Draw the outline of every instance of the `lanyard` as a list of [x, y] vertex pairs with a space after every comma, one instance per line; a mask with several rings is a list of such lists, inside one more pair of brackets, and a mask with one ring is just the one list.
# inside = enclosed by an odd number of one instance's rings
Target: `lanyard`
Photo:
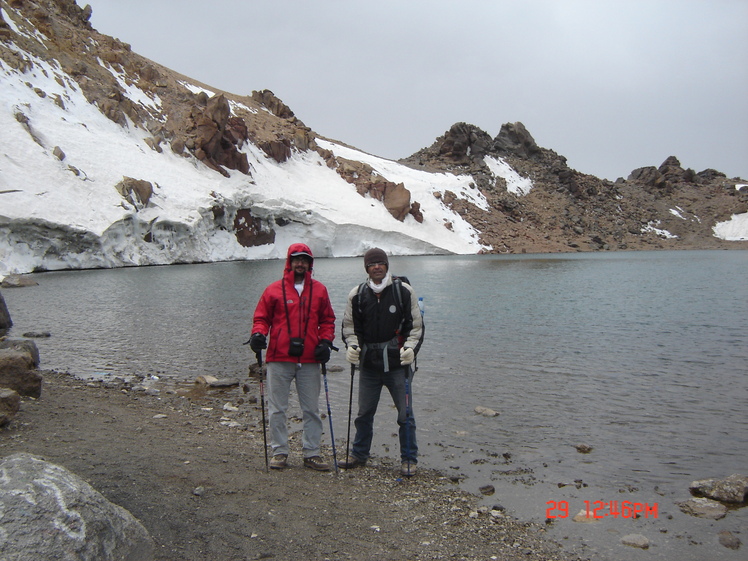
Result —
[[[310, 280], [309, 287], [309, 293], [307, 314], [304, 323], [304, 327], [302, 335], [302, 339], [306, 339], [308, 324], [311, 314], [311, 309], [313, 284]], [[288, 301], [286, 295], [285, 282], [285, 278], [282, 279], [282, 292], [289, 336], [292, 337], [290, 318], [288, 307]], [[300, 304], [304, 302], [300, 295]], [[301, 312], [303, 317], [303, 310], [300, 305]]]

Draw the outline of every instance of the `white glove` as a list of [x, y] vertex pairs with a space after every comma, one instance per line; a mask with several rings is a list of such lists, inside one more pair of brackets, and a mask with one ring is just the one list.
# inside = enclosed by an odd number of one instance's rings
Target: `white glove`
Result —
[[347, 347], [346, 356], [346, 360], [353, 364], [358, 364], [360, 357], [360, 349], [356, 346], [351, 346]]
[[404, 347], [400, 349], [400, 361], [402, 365], [409, 365], [413, 363], [415, 358], [415, 354], [412, 348]]

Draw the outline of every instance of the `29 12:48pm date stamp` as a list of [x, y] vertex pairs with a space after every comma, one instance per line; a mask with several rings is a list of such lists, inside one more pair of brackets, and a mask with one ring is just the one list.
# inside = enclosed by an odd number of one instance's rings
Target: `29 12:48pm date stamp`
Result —
[[[628, 501], [629, 500], [619, 501], [615, 500], [609, 501], [594, 501], [584, 500], [584, 509], [579, 512], [581, 516], [583, 512], [587, 519], [622, 518], [658, 518], [658, 502], [653, 504]], [[547, 507], [546, 514], [546, 519], [563, 518], [569, 517], [569, 503], [565, 500], [557, 501], [551, 500], [546, 502]]]

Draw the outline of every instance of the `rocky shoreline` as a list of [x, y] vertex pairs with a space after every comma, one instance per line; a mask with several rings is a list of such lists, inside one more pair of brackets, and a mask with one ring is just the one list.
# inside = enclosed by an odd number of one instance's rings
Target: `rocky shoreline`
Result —
[[145, 526], [155, 543], [157, 561], [220, 559], [227, 561], [270, 558], [341, 559], [427, 559], [578, 560], [585, 559], [548, 539], [544, 526], [514, 520], [499, 507], [479, 506], [480, 498], [460, 490], [443, 474], [423, 468], [414, 479], [399, 478], [395, 463], [386, 459], [360, 470], [320, 473], [302, 468], [300, 455], [292, 450], [290, 469], [266, 473], [262, 448], [261, 419], [254, 380], [241, 386], [211, 387], [206, 384], [190, 384], [164, 392], [120, 381], [86, 382], [63, 372], [43, 371], [43, 393], [38, 399], [24, 398], [18, 415], [2, 431], [2, 458], [23, 451], [64, 467], [85, 480], [110, 501], [128, 510]]

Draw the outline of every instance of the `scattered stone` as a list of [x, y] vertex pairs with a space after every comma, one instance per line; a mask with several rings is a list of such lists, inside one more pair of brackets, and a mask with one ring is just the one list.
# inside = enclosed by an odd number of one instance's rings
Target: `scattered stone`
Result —
[[47, 338], [51, 337], [51, 333], [46, 331], [42, 332], [29, 332], [23, 333], [22, 337], [31, 338]]
[[239, 379], [226, 378], [224, 379], [218, 379], [209, 383], [209, 387], [220, 388], [231, 387], [239, 385]]
[[584, 454], [590, 453], [593, 449], [593, 446], [586, 444], [578, 444], [574, 446], [578, 452]]
[[228, 402], [224, 404], [222, 408], [224, 411], [228, 411], [233, 412], [239, 411], [239, 408]]
[[159, 389], [151, 386], [147, 386], [142, 384], [132, 386], [132, 391], [136, 393], [142, 393], [153, 396], [157, 396], [161, 393]]
[[193, 495], [197, 496], [201, 496], [204, 494], [205, 490], [206, 489], [202, 486], [197, 486], [193, 491]]
[[488, 485], [484, 485], [479, 488], [480, 493], [487, 496], [493, 495], [495, 492], [495, 487], [490, 484], [486, 484]]
[[728, 477], [720, 480], [716, 479], [712, 479], [698, 480], [691, 483], [689, 487], [690, 492], [695, 496], [700, 497], [705, 497], [726, 503], [735, 504], [740, 504], [748, 501], [748, 475], [733, 474]]
[[706, 498], [695, 498], [678, 504], [679, 508], [686, 514], [697, 517], [717, 520], [726, 516], [727, 512], [727, 507], [719, 502]]
[[736, 550], [740, 548], [742, 541], [728, 530], [724, 530], [719, 533], [719, 543], [725, 547], [731, 549]]
[[571, 519], [575, 522], [582, 523], [591, 523], [599, 521], [599, 519], [595, 518], [592, 512], [586, 509], [582, 509]]
[[126, 510], [108, 501], [85, 481], [61, 467], [24, 453], [12, 455], [0, 461], [0, 498], [3, 538], [0, 542], [0, 559], [33, 559], [37, 561], [50, 561], [65, 558], [87, 561], [106, 559], [112, 561], [140, 560], [150, 561], [154, 560], [154, 543], [143, 525]]
[[487, 417], [494, 417], [499, 416], [499, 413], [489, 408], [481, 406], [476, 406], [474, 410], [477, 414]]
[[213, 376], [209, 375], [200, 375], [195, 379], [195, 383], [201, 385], [206, 385], [209, 387], [215, 387], [217, 388], [239, 386], [239, 380], [230, 378], [224, 379], [219, 379]]
[[155, 419], [160, 419], [167, 418], [167, 415], [165, 414], [157, 414], [152, 417]]
[[650, 544], [648, 539], [644, 536], [640, 534], [632, 534], [621, 537], [621, 543], [628, 546], [635, 547], [642, 549], [648, 549]]

